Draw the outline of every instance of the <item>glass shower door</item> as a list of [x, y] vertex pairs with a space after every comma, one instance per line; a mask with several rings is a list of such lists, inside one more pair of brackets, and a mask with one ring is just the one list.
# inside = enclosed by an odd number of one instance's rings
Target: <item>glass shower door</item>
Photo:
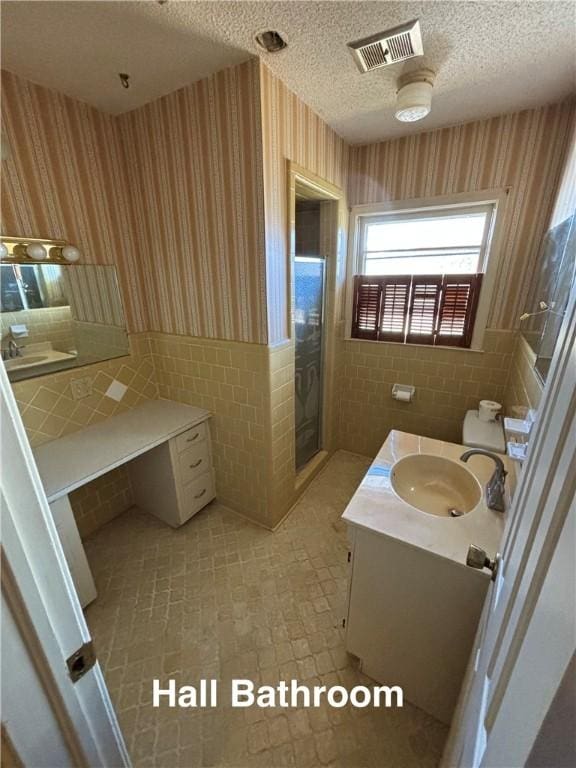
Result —
[[322, 370], [322, 333], [324, 294], [325, 262], [323, 258], [296, 256], [294, 262], [295, 302], [295, 407], [296, 468], [300, 468], [321, 449]]

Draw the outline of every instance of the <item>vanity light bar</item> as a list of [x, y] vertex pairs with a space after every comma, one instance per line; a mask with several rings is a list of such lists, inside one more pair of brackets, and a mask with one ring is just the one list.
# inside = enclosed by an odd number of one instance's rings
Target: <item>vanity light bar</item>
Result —
[[82, 255], [79, 249], [63, 240], [49, 240], [38, 238], [27, 238], [7, 236], [0, 236], [0, 261], [8, 263], [75, 263], [79, 261]]

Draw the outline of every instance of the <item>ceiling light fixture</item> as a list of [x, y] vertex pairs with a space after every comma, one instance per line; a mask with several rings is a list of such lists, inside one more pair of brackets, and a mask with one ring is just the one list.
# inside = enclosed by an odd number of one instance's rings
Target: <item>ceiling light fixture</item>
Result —
[[130, 88], [130, 75], [126, 73], [118, 73], [119, 78], [121, 82], [123, 88], [127, 89]]
[[431, 69], [420, 69], [402, 76], [398, 82], [395, 117], [402, 122], [414, 122], [425, 118], [431, 111], [432, 93], [435, 75]]
[[287, 47], [287, 44], [280, 33], [276, 31], [269, 30], [260, 33], [255, 36], [256, 43], [263, 49], [269, 53], [275, 53], [280, 51]]

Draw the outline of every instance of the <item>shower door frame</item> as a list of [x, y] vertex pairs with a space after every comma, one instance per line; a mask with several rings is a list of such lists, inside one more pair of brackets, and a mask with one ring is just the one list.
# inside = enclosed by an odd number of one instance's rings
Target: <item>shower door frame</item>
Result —
[[295, 413], [293, 414], [294, 428], [294, 468], [296, 480], [296, 489], [299, 493], [323, 465], [336, 446], [335, 360], [336, 354], [335, 348], [338, 324], [343, 321], [343, 287], [345, 283], [348, 211], [346, 207], [344, 191], [292, 161], [287, 160], [289, 222], [288, 233], [288, 255], [289, 319], [290, 339], [294, 347], [294, 357], [296, 352], [295, 309], [295, 286], [294, 261], [296, 254], [295, 222], [296, 216], [296, 189], [304, 187], [310, 191], [311, 198], [331, 205], [325, 226], [329, 228], [325, 246], [321, 239], [320, 256], [324, 258], [324, 303], [323, 310], [321, 392], [319, 450], [307, 463], [297, 469], [295, 449]]

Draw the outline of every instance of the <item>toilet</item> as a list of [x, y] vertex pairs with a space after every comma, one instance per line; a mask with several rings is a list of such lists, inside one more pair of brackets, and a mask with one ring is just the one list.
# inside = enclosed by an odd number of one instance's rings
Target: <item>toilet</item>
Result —
[[478, 410], [468, 410], [463, 422], [462, 437], [462, 441], [463, 445], [473, 448], [478, 448], [500, 454], [506, 454], [505, 438], [502, 423], [500, 419], [486, 422], [479, 419]]

